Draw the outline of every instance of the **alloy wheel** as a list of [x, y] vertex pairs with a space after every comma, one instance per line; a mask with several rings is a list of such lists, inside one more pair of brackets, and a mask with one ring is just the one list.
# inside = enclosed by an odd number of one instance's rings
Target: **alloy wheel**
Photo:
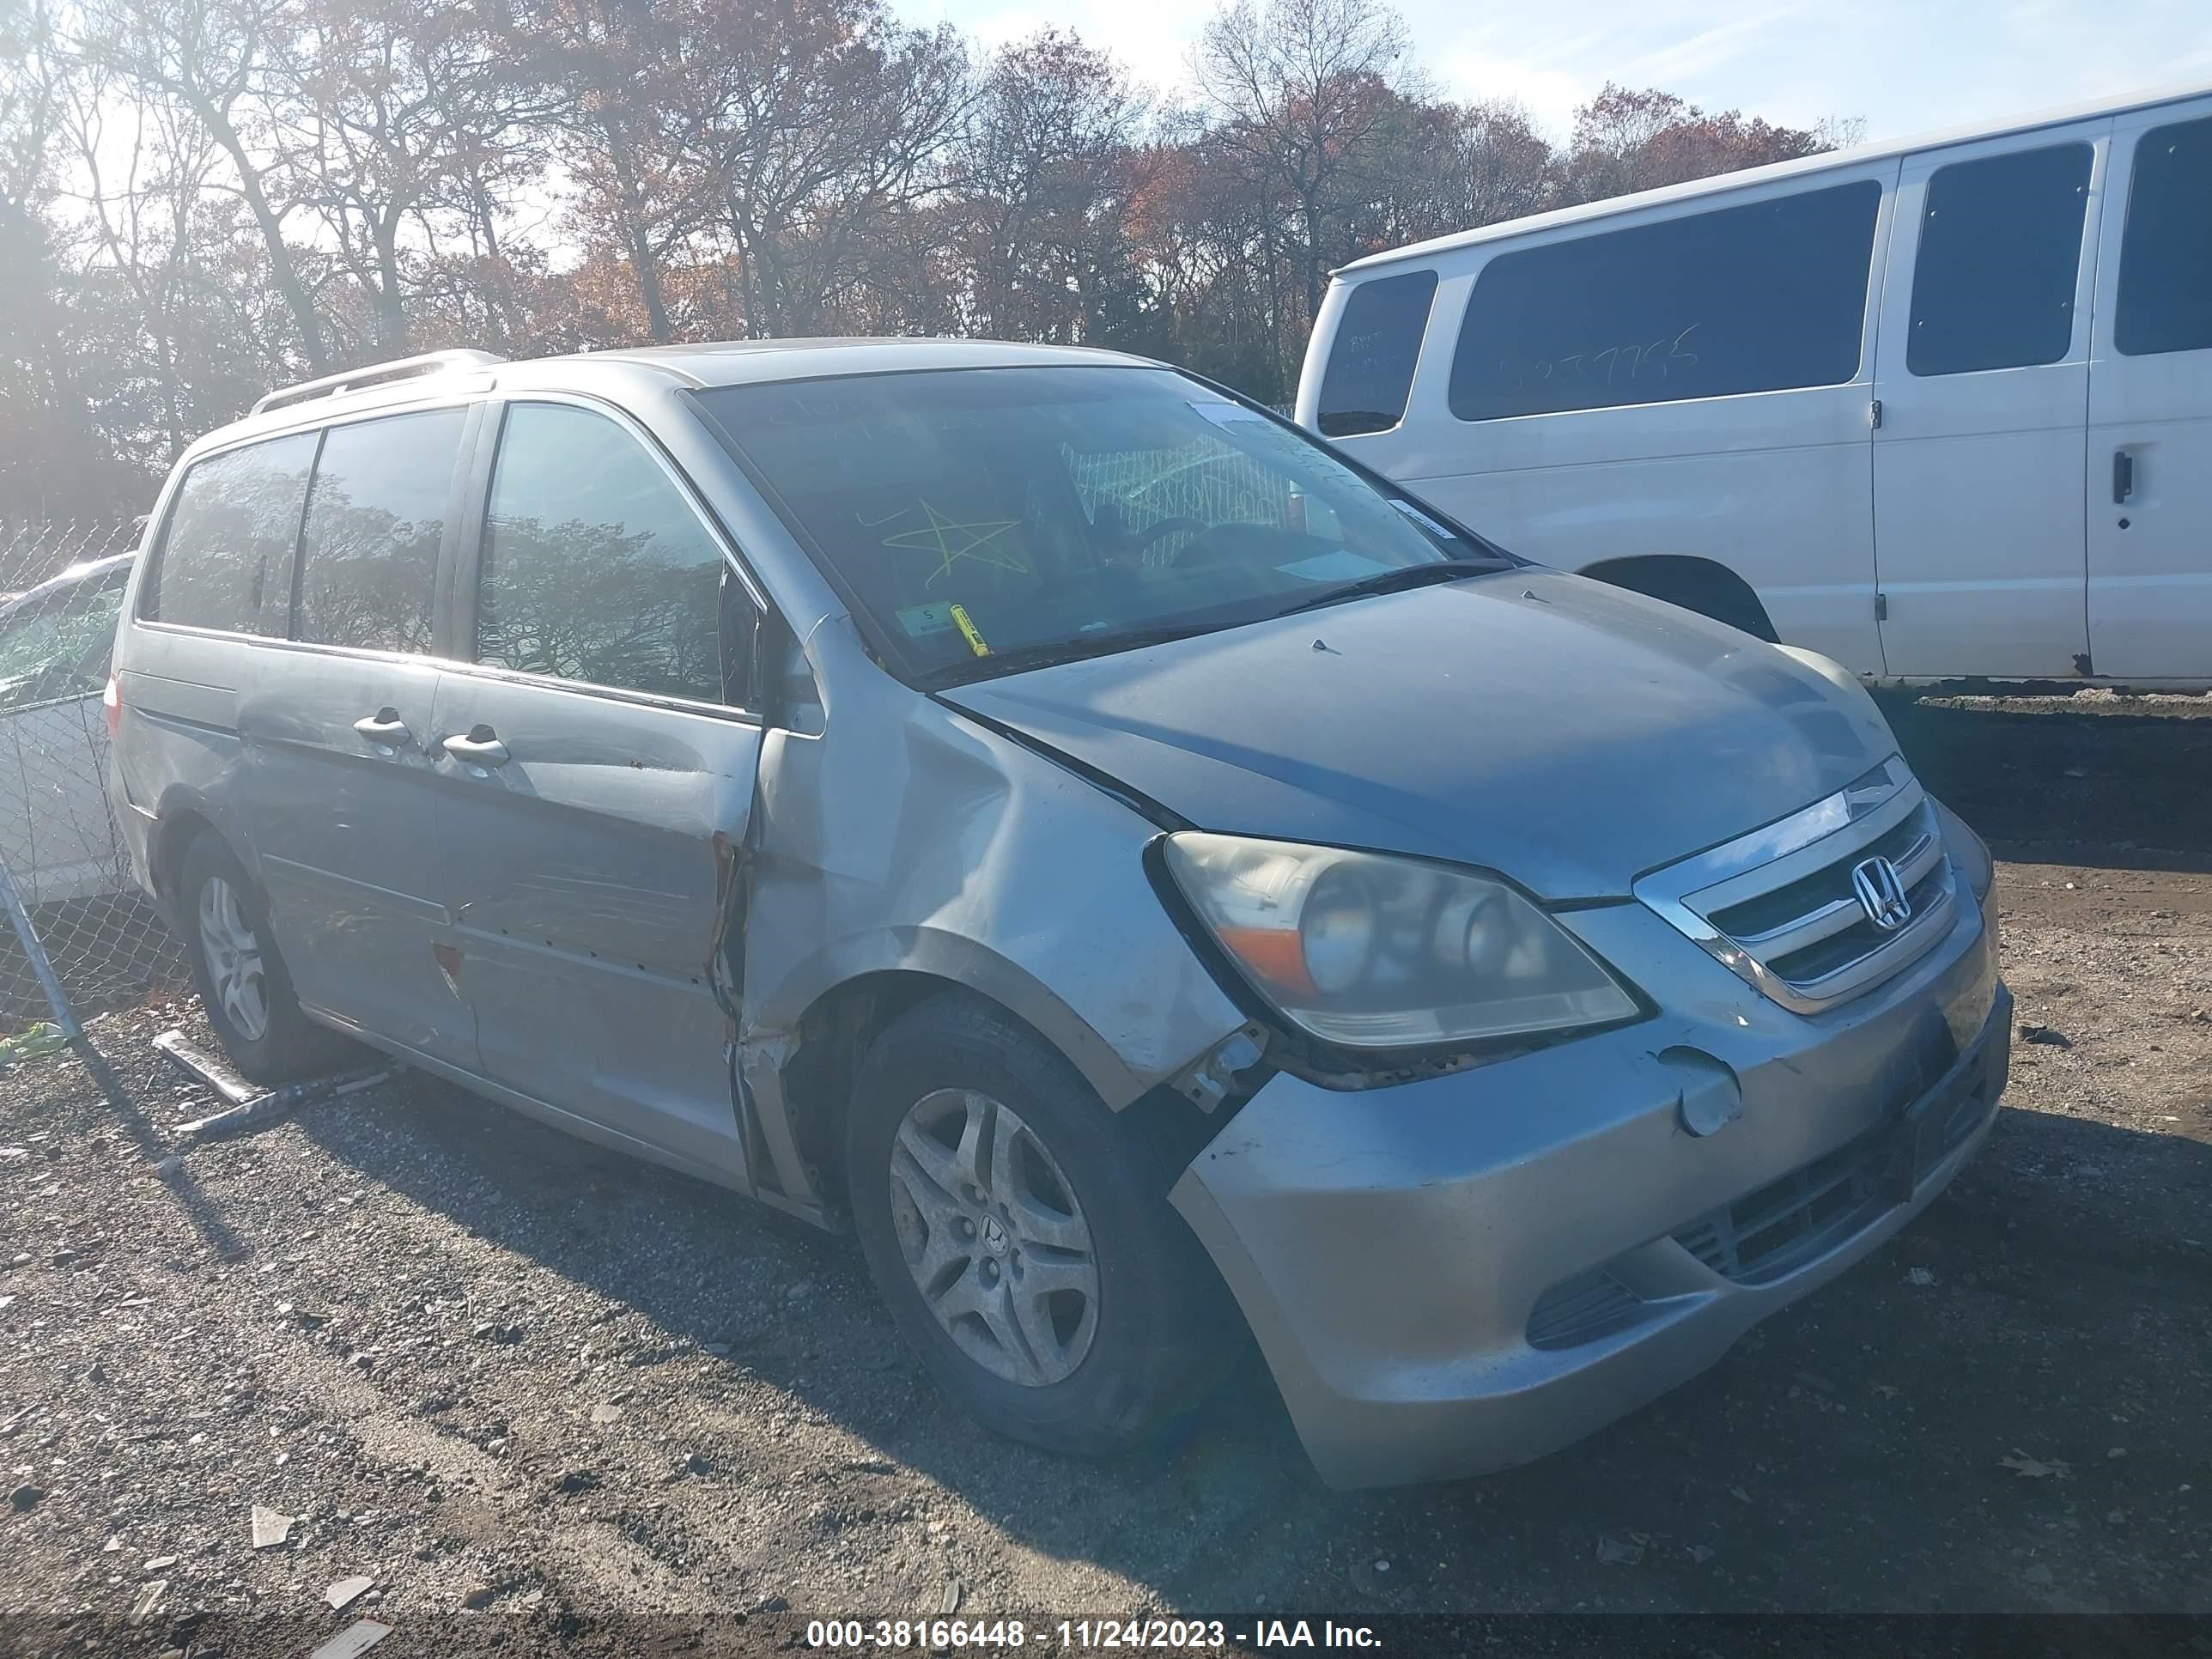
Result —
[[1089, 1224], [1066, 1176], [1040, 1139], [1011, 1107], [976, 1091], [944, 1090], [926, 1096], [906, 1111], [894, 1141], [890, 1176], [893, 1220], [905, 1261], [926, 1305], [961, 1351], [995, 1376], [1023, 1387], [1046, 1387], [1072, 1376], [1091, 1349], [1097, 1328], [1100, 1279]]
[[243, 915], [235, 890], [221, 876], [210, 876], [201, 886], [198, 907], [198, 928], [201, 949], [212, 989], [235, 1031], [247, 1042], [259, 1042], [267, 1032], [269, 1018], [261, 942]]

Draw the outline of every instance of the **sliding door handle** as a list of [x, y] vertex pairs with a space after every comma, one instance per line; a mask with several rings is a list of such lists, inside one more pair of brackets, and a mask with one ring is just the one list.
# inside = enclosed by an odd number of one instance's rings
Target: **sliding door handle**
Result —
[[510, 751], [490, 726], [480, 725], [471, 728], [468, 733], [448, 736], [442, 739], [441, 746], [444, 753], [472, 766], [485, 768], [504, 765], [511, 759]]
[[2112, 458], [2112, 498], [2114, 504], [2124, 505], [2130, 499], [2135, 489], [2135, 459], [2127, 449], [2115, 449]]
[[364, 717], [353, 722], [353, 730], [380, 755], [389, 758], [400, 745], [411, 741], [411, 732], [395, 708], [386, 706], [373, 715]]

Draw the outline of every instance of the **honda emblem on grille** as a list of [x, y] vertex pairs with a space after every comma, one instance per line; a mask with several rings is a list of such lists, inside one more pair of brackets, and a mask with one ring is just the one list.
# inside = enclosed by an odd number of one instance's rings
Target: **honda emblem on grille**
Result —
[[1870, 921], [1885, 932], [1896, 932], [1912, 918], [1912, 907], [1899, 871], [1887, 857], [1876, 856], [1855, 866], [1850, 877], [1855, 894]]

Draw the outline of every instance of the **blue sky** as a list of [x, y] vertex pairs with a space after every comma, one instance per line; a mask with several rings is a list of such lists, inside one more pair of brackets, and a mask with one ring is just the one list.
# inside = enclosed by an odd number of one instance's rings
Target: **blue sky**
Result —
[[[1669, 89], [1711, 109], [1734, 107], [1796, 125], [1832, 116], [1864, 118], [1869, 139], [1884, 139], [2144, 88], [2212, 80], [2212, 3], [2200, 0], [1399, 0], [1414, 44], [1413, 62], [1452, 96], [1516, 98], [1556, 137], [1564, 137], [1571, 110], [1608, 80]], [[1049, 22], [1071, 27], [1157, 85], [1183, 81], [1189, 46], [1211, 5], [1203, 0], [894, 0], [894, 9], [916, 24], [946, 20], [988, 46], [1021, 37]]]

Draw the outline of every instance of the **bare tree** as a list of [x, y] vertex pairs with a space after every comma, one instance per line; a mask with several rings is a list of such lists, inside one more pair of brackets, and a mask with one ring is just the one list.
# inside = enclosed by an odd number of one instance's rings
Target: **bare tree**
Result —
[[490, 203], [535, 172], [543, 154], [535, 136], [547, 100], [506, 71], [495, 37], [466, 9], [426, 9], [408, 0], [306, 0], [280, 70], [275, 113], [284, 163], [295, 175], [294, 195], [319, 216], [342, 264], [370, 298], [376, 351], [394, 356], [409, 349], [408, 289], [445, 230], [497, 217]]
[[422, 344], [484, 340], [520, 352], [720, 336], [924, 330], [1111, 343], [1179, 360], [1276, 403], [1287, 399], [1330, 266], [1362, 253], [1569, 202], [1809, 153], [1856, 137], [1846, 122], [1797, 129], [1612, 85], [1579, 112], [1571, 144], [1557, 153], [1515, 105], [1437, 100], [1407, 67], [1405, 27], [1383, 0], [1230, 0], [1202, 28], [1194, 108], [1168, 108], [1077, 36], [1051, 27], [978, 60], [951, 30], [904, 25], [892, 0], [465, 0], [428, 10], [409, 0], [0, 0], [0, 512], [61, 501], [87, 512], [144, 497], [181, 446], [283, 373]]
[[1224, 151], [1245, 170], [1255, 188], [1280, 201], [1287, 211], [1286, 237], [1294, 240], [1307, 319], [1317, 311], [1329, 260], [1326, 251], [1330, 230], [1347, 204], [1340, 186], [1361, 169], [1363, 147], [1391, 114], [1390, 78], [1407, 49], [1402, 18], [1375, 0], [1232, 0], [1206, 25], [1193, 66]]
[[836, 305], [870, 281], [898, 222], [942, 186], [946, 147], [963, 118], [969, 97], [966, 55], [950, 28], [925, 32], [899, 28], [874, 0], [757, 0], [720, 7], [714, 87], [694, 158], [699, 173], [718, 185], [726, 231], [738, 260], [748, 331], [781, 336], [827, 326]]
[[237, 188], [261, 236], [271, 280], [289, 309], [308, 370], [318, 374], [327, 368], [327, 351], [316, 304], [283, 227], [289, 209], [272, 200], [268, 185], [270, 155], [261, 144], [267, 76], [293, 27], [289, 0], [85, 0], [78, 48], [87, 61], [111, 70], [149, 92], [173, 99], [186, 109], [230, 161]]
[[1049, 28], [999, 53], [988, 66], [972, 115], [960, 141], [955, 188], [970, 288], [969, 316], [979, 332], [1066, 341], [1083, 337], [1088, 308], [1125, 254], [1121, 192], [1133, 176], [1128, 165], [1148, 103], [1113, 59], [1085, 46], [1078, 37]]

